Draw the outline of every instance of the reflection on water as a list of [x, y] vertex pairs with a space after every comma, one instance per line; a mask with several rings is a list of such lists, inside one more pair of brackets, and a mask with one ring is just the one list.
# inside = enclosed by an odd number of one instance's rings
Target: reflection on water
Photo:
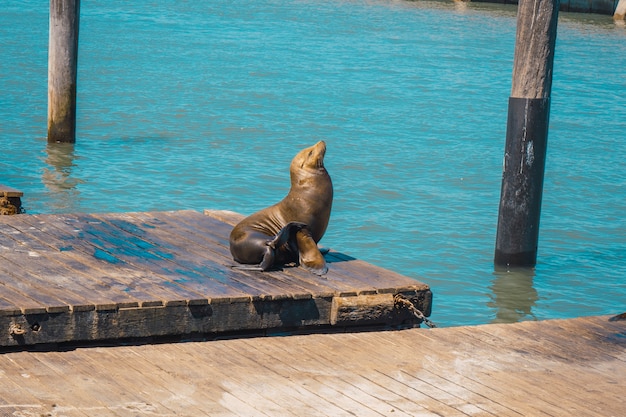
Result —
[[46, 157], [44, 161], [47, 165], [43, 168], [42, 177], [42, 181], [46, 188], [46, 194], [51, 210], [62, 210], [68, 212], [73, 212], [78, 207], [79, 191], [76, 185], [85, 182], [72, 176], [72, 171], [75, 166], [75, 153], [74, 144], [66, 143], [48, 143], [46, 150]]
[[455, 0], [454, 3], [454, 7], [456, 12], [461, 12], [461, 13], [469, 11], [468, 10], [468, 6], [466, 1], [462, 0]]
[[492, 301], [488, 303], [488, 306], [496, 309], [496, 317], [491, 321], [494, 323], [508, 323], [517, 322], [523, 320], [536, 319], [532, 310], [538, 299], [538, 294], [533, 285], [533, 279], [535, 276], [535, 268], [517, 268], [511, 269], [497, 268], [494, 272], [495, 277], [490, 288], [492, 291]]

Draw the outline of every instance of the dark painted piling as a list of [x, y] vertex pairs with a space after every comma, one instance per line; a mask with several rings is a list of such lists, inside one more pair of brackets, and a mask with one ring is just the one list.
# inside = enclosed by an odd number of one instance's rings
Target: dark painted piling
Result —
[[519, 4], [518, 11], [517, 30], [511, 95], [509, 102], [506, 140], [494, 262], [500, 266], [534, 266], [536, 262], [549, 118], [551, 87], [559, 5], [559, 0], [522, 0]]
[[50, 0], [49, 39], [48, 74], [48, 142], [75, 142], [76, 118], [77, 61], [78, 51], [79, 18], [80, 0]]

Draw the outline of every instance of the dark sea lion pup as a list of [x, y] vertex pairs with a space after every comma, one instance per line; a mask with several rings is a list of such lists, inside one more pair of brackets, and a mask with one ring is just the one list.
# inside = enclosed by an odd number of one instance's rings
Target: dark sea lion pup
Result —
[[230, 235], [230, 251], [235, 261], [244, 264], [255, 264], [257, 267], [239, 267], [243, 269], [266, 271], [273, 267], [293, 262], [318, 275], [324, 275], [328, 270], [324, 258], [317, 245], [326, 231], [330, 217], [333, 195], [333, 189], [331, 179], [324, 166], [324, 157], [327, 147], [323, 140], [313, 146], [302, 150], [293, 159], [290, 166], [291, 187], [287, 196], [281, 202], [250, 215], [235, 226]]

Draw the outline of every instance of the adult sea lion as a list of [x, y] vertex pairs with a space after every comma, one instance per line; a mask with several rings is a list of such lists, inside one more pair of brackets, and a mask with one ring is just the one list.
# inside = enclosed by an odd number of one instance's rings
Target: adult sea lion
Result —
[[324, 166], [324, 160], [326, 145], [323, 140], [313, 146], [302, 150], [293, 159], [290, 166], [291, 188], [286, 197], [278, 203], [253, 214], [244, 219], [233, 228], [230, 235], [230, 251], [235, 261], [244, 264], [257, 264], [257, 267], [242, 268], [266, 271], [274, 266], [297, 262], [304, 268], [318, 275], [324, 275], [328, 270], [324, 258], [317, 245], [326, 231], [330, 217], [333, 195], [333, 189], [331, 179]]

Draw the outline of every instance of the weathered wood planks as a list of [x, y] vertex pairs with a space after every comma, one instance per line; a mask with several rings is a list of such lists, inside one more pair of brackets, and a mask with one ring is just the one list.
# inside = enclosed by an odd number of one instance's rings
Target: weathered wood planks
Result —
[[81, 348], [62, 352], [7, 352], [0, 355], [0, 415], [119, 416], [143, 415], [180, 416], [479, 416], [517, 417], [524, 416], [622, 416], [626, 408], [623, 386], [626, 382], [626, 321], [609, 322], [607, 316], [576, 319], [431, 329], [414, 329], [378, 332], [319, 334], [284, 337], [249, 338], [166, 344]]
[[263, 273], [232, 269], [233, 262], [229, 253], [228, 238], [232, 225], [240, 216], [230, 212], [210, 212], [214, 217], [193, 211], [168, 212], [5, 216], [0, 219], [0, 346], [5, 346], [173, 335], [288, 329], [325, 326], [390, 325], [415, 325], [419, 321], [408, 312], [395, 307], [393, 296], [401, 293], [429, 316], [432, 295], [427, 285], [336, 252], [327, 254], [330, 271], [325, 280], [299, 268], [287, 267], [282, 270]]

